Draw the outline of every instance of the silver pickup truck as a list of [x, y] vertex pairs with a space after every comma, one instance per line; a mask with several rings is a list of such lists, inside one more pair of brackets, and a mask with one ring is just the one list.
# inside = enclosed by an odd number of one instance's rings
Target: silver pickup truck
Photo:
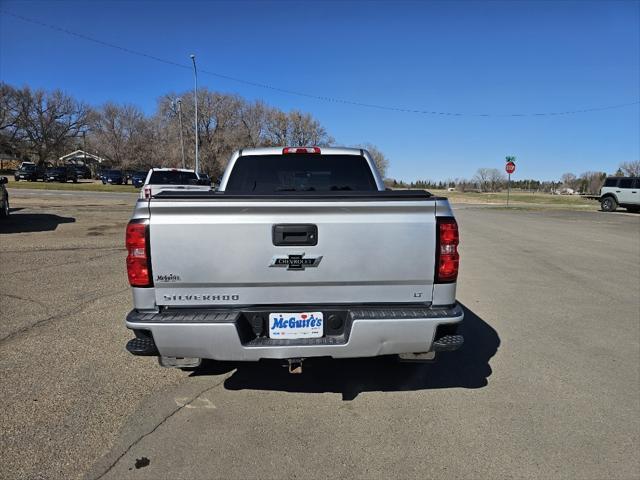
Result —
[[283, 360], [293, 373], [301, 371], [302, 359], [322, 356], [335, 358], [398, 355], [404, 359], [433, 359], [436, 352], [458, 349], [464, 340], [457, 330], [464, 313], [455, 296], [459, 261], [458, 228], [448, 201], [423, 191], [388, 191], [366, 150], [342, 148], [292, 147], [240, 150], [232, 156], [217, 191], [166, 191], [138, 201], [126, 232], [128, 278], [133, 290], [134, 309], [127, 315], [126, 326], [136, 334], [126, 347], [134, 355], [158, 356], [162, 366], [195, 367], [204, 359], [231, 361]]

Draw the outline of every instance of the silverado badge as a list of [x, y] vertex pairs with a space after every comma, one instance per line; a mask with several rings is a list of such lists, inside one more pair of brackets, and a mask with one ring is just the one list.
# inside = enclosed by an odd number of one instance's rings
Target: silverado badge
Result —
[[286, 256], [274, 256], [271, 261], [270, 267], [278, 267], [287, 268], [287, 270], [304, 270], [308, 267], [317, 267], [322, 259], [322, 256], [314, 257], [305, 257], [305, 253], [300, 254], [290, 254]]

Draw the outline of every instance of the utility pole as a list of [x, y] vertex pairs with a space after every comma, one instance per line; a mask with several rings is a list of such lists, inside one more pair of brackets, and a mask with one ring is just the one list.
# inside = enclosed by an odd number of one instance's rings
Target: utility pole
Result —
[[195, 55], [191, 53], [190, 58], [192, 59], [194, 70], [194, 77], [195, 81], [194, 90], [195, 114], [195, 172], [198, 176], [199, 172], [199, 162], [198, 139], [198, 95], [197, 88], [198, 90], [197, 77], [197, 71], [195, 59]]
[[182, 168], [184, 169], [186, 168], [185, 157], [184, 145], [183, 134], [182, 113], [181, 106], [181, 99], [177, 99], [178, 111], [179, 120], [180, 132], [181, 154], [182, 158]]
[[[85, 167], [87, 166], [86, 153], [86, 130], [84, 130], [82, 131], [83, 141], [83, 162]], [[92, 175], [93, 177], [93, 173], [91, 170]]]

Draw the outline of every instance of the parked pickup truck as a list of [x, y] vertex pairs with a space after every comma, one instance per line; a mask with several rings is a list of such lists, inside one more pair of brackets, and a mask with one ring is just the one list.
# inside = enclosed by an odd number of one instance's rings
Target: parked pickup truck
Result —
[[202, 177], [193, 170], [172, 168], [152, 168], [149, 171], [143, 183], [139, 197], [143, 199], [147, 199], [166, 190], [186, 190], [207, 191], [211, 190], [211, 181]]
[[133, 290], [134, 309], [127, 315], [126, 326], [136, 334], [126, 347], [134, 355], [158, 355], [161, 366], [196, 367], [202, 358], [229, 361], [257, 361], [261, 359], [282, 359], [294, 373], [301, 371], [303, 359], [313, 357], [369, 357], [395, 354], [404, 359], [433, 359], [436, 352], [454, 350], [464, 343], [457, 329], [463, 318], [463, 308], [455, 301], [458, 269], [458, 228], [448, 201], [423, 191], [387, 191], [367, 150], [341, 148], [291, 147], [241, 150], [232, 156], [217, 191], [165, 191], [138, 200], [126, 233], [128, 278]]

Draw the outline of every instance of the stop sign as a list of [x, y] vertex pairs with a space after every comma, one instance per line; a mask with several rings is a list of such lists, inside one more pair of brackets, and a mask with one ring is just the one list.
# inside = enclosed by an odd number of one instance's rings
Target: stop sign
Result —
[[508, 174], [511, 174], [515, 172], [516, 166], [514, 162], [507, 162], [505, 166], [505, 169]]

